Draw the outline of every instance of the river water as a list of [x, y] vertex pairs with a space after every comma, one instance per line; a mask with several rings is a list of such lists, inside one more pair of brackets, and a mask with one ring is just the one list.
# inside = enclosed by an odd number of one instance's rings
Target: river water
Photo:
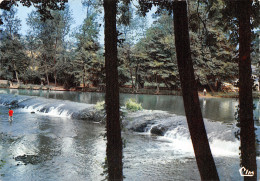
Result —
[[[104, 138], [105, 126], [96, 122], [77, 119], [71, 115], [79, 114], [84, 110], [92, 108], [96, 102], [104, 100], [104, 94], [97, 93], [64, 92], [25, 90], [12, 90], [0, 89], [0, 134], [1, 138], [0, 147], [0, 159], [5, 162], [0, 170], [0, 180], [13, 181], [20, 180], [28, 181], [41, 180], [45, 181], [52, 180], [80, 180], [100, 180], [105, 179], [103, 165], [105, 158], [106, 142]], [[123, 131], [122, 135], [125, 142], [125, 147], [123, 151], [124, 172], [125, 180], [200, 180], [184, 113], [182, 97], [178, 96], [165, 96], [120, 94], [120, 101], [122, 106], [128, 98], [134, 98], [143, 105], [144, 110], [136, 113], [129, 113], [124, 120], [128, 129]], [[234, 116], [238, 102], [237, 99], [205, 98], [200, 100], [202, 111], [213, 155], [218, 171], [221, 180], [243, 180], [239, 173], [240, 166], [239, 155], [239, 142], [235, 135], [236, 129]], [[254, 100], [256, 107], [254, 114], [256, 119], [257, 137], [260, 141], [259, 107], [259, 100]], [[13, 123], [8, 123], [8, 106], [15, 101], [17, 107], [14, 108], [14, 119]], [[163, 128], [164, 133], [160, 136], [151, 133], [155, 127]], [[256, 163], [260, 166], [260, 159], [258, 155]], [[257, 144], [257, 151], [260, 152], [260, 148]], [[258, 178], [260, 173], [258, 168]]]

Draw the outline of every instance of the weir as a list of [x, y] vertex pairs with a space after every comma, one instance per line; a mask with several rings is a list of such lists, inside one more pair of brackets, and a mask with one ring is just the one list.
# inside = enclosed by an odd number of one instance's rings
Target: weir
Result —
[[[129, 130], [147, 135], [154, 135], [159, 136], [158, 139], [172, 143], [172, 146], [184, 157], [186, 152], [189, 155], [193, 155], [193, 151], [186, 119], [185, 116], [169, 113], [165, 111], [158, 111], [145, 110], [132, 113], [129, 112], [123, 119], [123, 126]], [[101, 112], [96, 111], [93, 104], [89, 104], [74, 102], [65, 100], [49, 99], [40, 97], [19, 95], [0, 94], [0, 104], [17, 109], [17, 111], [39, 114], [49, 116], [70, 118], [86, 120], [96, 122], [100, 122], [102, 118]], [[207, 132], [212, 151], [215, 156], [235, 156], [239, 155], [239, 140], [234, 136], [238, 129], [234, 123], [230, 124], [226, 124], [207, 119], [204, 119]]]
[[[60, 171], [60, 174], [66, 173], [71, 167], [90, 177], [94, 175], [101, 180], [103, 177], [98, 176], [102, 170], [100, 166], [104, 160], [106, 144], [102, 135], [105, 133], [105, 124], [91, 124], [94, 122], [99, 122], [104, 119], [104, 115], [97, 111], [94, 103], [85, 103], [81, 100], [77, 103], [74, 99], [70, 100], [58, 99], [34, 96], [0, 93], [0, 119], [2, 136], [5, 141], [0, 144], [0, 149], [2, 153], [11, 153], [12, 157], [7, 160], [7, 165], [5, 171], [7, 179], [11, 180], [16, 176], [12, 173], [21, 173], [20, 177], [25, 178], [28, 174], [21, 174], [24, 172], [15, 172], [16, 167], [12, 168], [12, 164], [29, 164], [27, 165], [36, 164], [31, 168], [42, 167], [41, 172], [35, 172], [28, 168], [28, 173], [34, 172], [34, 174], [44, 176], [49, 174], [51, 178], [56, 178], [57, 172], [53, 173], [46, 169], [42, 163], [46, 164], [48, 168], [55, 168]], [[122, 135], [126, 141], [126, 148], [124, 148], [124, 163], [126, 176], [130, 179], [132, 175], [136, 175], [141, 181], [147, 177], [161, 180], [165, 177], [164, 171], [169, 179], [177, 175], [184, 180], [188, 180], [194, 177], [193, 173], [197, 173], [193, 149], [187, 124], [186, 117], [181, 114], [175, 114], [174, 111], [162, 110], [148, 110], [147, 105], [152, 105], [151, 109], [158, 107], [163, 108], [171, 106], [170, 101], [178, 108], [179, 97], [161, 96], [160, 99], [149, 96], [144, 98], [142, 94], [140, 100], [145, 109], [137, 112], [127, 112], [122, 121], [123, 127]], [[235, 134], [238, 130], [235, 119], [230, 119], [231, 115], [220, 115], [219, 118], [227, 118], [218, 120], [214, 119], [219, 115], [213, 115], [216, 110], [219, 109], [216, 114], [228, 114], [224, 111], [224, 107], [231, 111], [232, 106], [236, 105], [235, 100], [223, 99], [204, 99], [202, 109], [206, 114], [208, 110], [214, 110], [206, 115], [213, 116], [204, 120], [209, 141], [212, 153], [217, 164], [218, 169], [222, 169], [220, 177], [224, 180], [231, 173], [236, 174], [235, 178], [239, 181], [239, 147], [240, 143]], [[14, 111], [14, 121], [11, 126], [8, 121], [8, 107], [12, 107]], [[259, 125], [255, 126], [257, 127], [256, 134], [259, 141], [260, 139]], [[71, 175], [80, 180], [81, 176], [73, 172]], [[257, 161], [260, 162], [259, 151], [260, 149], [258, 145], [257, 150], [258, 154]], [[172, 174], [173, 167], [181, 173]], [[94, 171], [86, 168], [94, 164]], [[92, 94], [88, 93], [86, 96], [90, 101]], [[170, 100], [166, 106], [160, 103]], [[120, 101], [122, 102], [126, 99], [123, 94]], [[193, 170], [192, 174], [185, 172], [188, 170]], [[101, 99], [95, 94], [95, 100]], [[152, 177], [148, 175], [152, 173], [157, 173]], [[129, 94], [125, 96], [129, 99]], [[10, 135], [14, 136], [9, 139]], [[225, 165], [229, 165], [228, 169]], [[198, 174], [195, 178], [199, 178]]]
[[78, 114], [83, 110], [88, 110], [92, 109], [94, 105], [92, 104], [87, 104], [74, 102], [65, 100], [49, 99], [43, 98], [41, 97], [25, 96], [6, 94], [0, 94], [0, 104], [14, 109], [18, 109], [19, 111], [23, 111], [31, 113], [45, 114], [50, 116], [65, 117], [70, 118], [75, 117], [77, 113]]

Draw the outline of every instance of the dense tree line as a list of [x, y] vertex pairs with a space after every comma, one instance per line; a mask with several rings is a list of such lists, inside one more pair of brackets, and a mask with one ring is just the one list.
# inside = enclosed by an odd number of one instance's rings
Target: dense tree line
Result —
[[[1, 63], [0, 78], [25, 83], [38, 84], [42, 83], [48, 85], [51, 83], [55, 85], [62, 85], [66, 88], [79, 86], [86, 87], [93, 86], [97, 87], [101, 85], [105, 82], [104, 59], [104, 50], [103, 46], [99, 44], [98, 36], [101, 24], [97, 21], [100, 10], [100, 1], [83, 1], [87, 10], [86, 16], [82, 24], [77, 29], [71, 30], [71, 25], [73, 21], [68, 5], [64, 5], [64, 11], [52, 10], [48, 11], [53, 19], [48, 19], [43, 21], [41, 13], [37, 11], [32, 12], [27, 19], [27, 25], [31, 28], [25, 37], [21, 36], [19, 32], [21, 25], [14, 6], [10, 11], [6, 11], [2, 14], [3, 30], [1, 34], [2, 43], [0, 47], [1, 49]], [[130, 3], [122, 1], [119, 5], [118, 9], [117, 24], [117, 29], [119, 37], [118, 50], [119, 65], [118, 69], [119, 77], [119, 86], [128, 86], [132, 87], [133, 91], [138, 92], [138, 88], [154, 88], [155, 92], [159, 92], [160, 88], [180, 90], [180, 85], [179, 74], [177, 66], [176, 54], [173, 35], [174, 26], [172, 21], [173, 17], [165, 10], [158, 8], [158, 12], [154, 16], [152, 25], [148, 27], [146, 17], [141, 16], [141, 12], [134, 6]], [[221, 83], [226, 82], [232, 82], [238, 79], [238, 69], [236, 65], [238, 60], [236, 44], [232, 42], [236, 35], [230, 34], [228, 30], [224, 31], [227, 25], [221, 22], [220, 18], [223, 7], [223, 2], [219, 1], [212, 3], [209, 10], [205, 0], [198, 3], [194, 2], [190, 2], [188, 11], [190, 41], [191, 45], [191, 54], [194, 66], [196, 82], [201, 87], [205, 87], [213, 91], [220, 91]], [[257, 57], [259, 55], [255, 53], [253, 63], [258, 69], [259, 65]], [[15, 57], [10, 61], [4, 61], [12, 55], [22, 60], [15, 63]], [[257, 50], [258, 43], [257, 36], [253, 42], [253, 47]], [[67, 37], [74, 37], [73, 41]]]

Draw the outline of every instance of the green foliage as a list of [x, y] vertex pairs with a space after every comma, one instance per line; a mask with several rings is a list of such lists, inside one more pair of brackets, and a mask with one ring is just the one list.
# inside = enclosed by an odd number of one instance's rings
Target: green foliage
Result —
[[[29, 77], [32, 75], [37, 76], [39, 80], [45, 77], [45, 81], [49, 84], [49, 79], [61, 82], [66, 84], [63, 82], [67, 80], [63, 78], [71, 78], [73, 81], [73, 76], [67, 75], [67, 71], [63, 71], [65, 67], [69, 67], [70, 61], [69, 63], [70, 58], [68, 58], [67, 42], [65, 42], [65, 38], [69, 32], [72, 19], [71, 17], [71, 13], [67, 5], [64, 11], [50, 11], [53, 18], [52, 20], [47, 20], [44, 22], [42, 21], [39, 13], [34, 11], [30, 14], [27, 20], [27, 24], [31, 27], [32, 31], [28, 34], [27, 46], [30, 57], [30, 67], [32, 67], [33, 73]], [[38, 69], [37, 73], [35, 69]]]
[[6, 162], [7, 161], [1, 160], [0, 161], [0, 169], [2, 169]]
[[103, 56], [100, 56], [102, 53], [100, 49], [100, 46], [97, 40], [98, 36], [99, 29], [99, 25], [97, 21], [98, 14], [94, 11], [88, 11], [86, 18], [84, 20], [83, 25], [79, 27], [77, 33], [76, 31], [75, 37], [77, 40], [77, 48], [75, 53], [75, 57], [72, 63], [73, 63], [74, 70], [73, 72], [78, 81], [79, 82], [83, 84], [84, 88], [87, 84], [92, 83], [92, 85], [97, 86], [98, 84], [103, 82], [104, 74], [103, 68], [104, 66], [104, 60]]
[[171, 88], [177, 88], [179, 83], [177, 66], [176, 61], [175, 49], [174, 42], [173, 29], [172, 16], [168, 15], [169, 14], [163, 13], [146, 32], [146, 36], [139, 41], [136, 45], [134, 50], [134, 57], [136, 60], [136, 62], [140, 64], [138, 68], [139, 68], [138, 74], [140, 75], [139, 79], [143, 80], [143, 83], [149, 82], [150, 83], [157, 83], [157, 92], [159, 92], [159, 85], [163, 83], [166, 87]]
[[142, 110], [142, 108], [141, 104], [137, 103], [138, 102], [134, 99], [130, 99], [126, 101], [125, 105], [127, 110], [134, 112], [140, 110]]
[[[72, 21], [70, 9], [64, 3], [56, 9], [64, 9], [64, 11], [53, 10], [56, 3], [50, 6], [49, 2], [44, 3], [51, 8], [46, 10], [47, 18], [52, 16], [52, 20], [42, 21], [42, 14], [35, 11], [30, 14], [27, 20], [30, 30], [25, 38], [19, 37], [20, 21], [15, 15], [17, 10], [3, 11], [1, 18], [3, 22], [3, 31], [0, 46], [0, 78], [8, 80], [20, 79], [25, 83], [37, 84], [52, 82], [56, 82], [68, 89], [82, 84], [86, 87], [91, 85], [98, 86], [104, 83], [105, 75], [104, 51], [98, 40], [99, 28], [101, 24], [99, 22], [102, 0], [84, 0], [82, 2], [87, 11], [83, 24], [73, 31], [74, 42], [66, 41]], [[159, 6], [157, 14], [153, 15], [154, 21], [150, 28], [146, 27], [148, 23], [145, 17], [141, 17], [136, 10], [136, 6], [128, 0], [118, 1], [117, 29], [118, 33], [118, 39], [122, 40], [118, 47], [118, 77], [120, 86], [131, 86], [136, 93], [140, 88], [147, 86], [157, 87], [157, 93], [161, 87], [173, 90], [180, 89], [179, 73], [177, 67], [173, 27], [173, 16], [166, 10], [172, 6], [171, 2], [157, 3]], [[189, 1], [189, 20], [191, 52], [196, 78], [199, 85], [210, 86], [215, 90], [219, 90], [221, 82], [230, 82], [238, 77], [237, 60], [237, 30], [238, 24], [233, 7], [234, 3], [222, 0], [210, 1]], [[252, 32], [252, 63], [254, 70], [253, 74], [260, 78], [259, 47], [259, 30], [255, 28]], [[252, 28], [258, 27], [260, 20], [256, 18], [259, 13], [259, 4], [254, 0], [252, 8]], [[143, 12], [151, 9], [156, 0], [146, 1], [141, 1], [139, 10], [143, 8]], [[36, 5], [39, 1], [34, 1], [32, 5]], [[12, 29], [12, 34], [8, 30]]]
[[0, 88], [9, 88], [9, 85], [7, 84], [0, 84]]
[[95, 109], [100, 110], [104, 110], [105, 108], [105, 101], [98, 101], [95, 105]]
[[21, 20], [19, 20], [16, 16], [17, 10], [11, 7], [10, 11], [4, 11], [3, 14], [3, 26], [4, 30], [1, 35], [2, 35], [2, 39], [0, 45], [0, 57], [1, 61], [0, 68], [0, 78], [9, 80], [16, 79], [19, 83], [20, 79], [20, 75], [22, 75], [25, 73], [28, 66], [28, 63], [23, 42], [19, 34], [19, 30], [21, 26]]
[[[192, 57], [194, 65], [195, 73], [197, 79], [200, 84], [204, 85], [208, 85], [216, 90], [220, 88], [217, 83], [220, 83], [226, 81], [230, 82], [235, 79], [238, 75], [238, 70], [236, 60], [236, 50], [235, 45], [230, 43], [227, 33], [223, 29], [223, 22], [220, 22], [221, 14], [220, 9], [224, 7], [223, 1], [217, 0], [212, 5], [206, 4], [201, 1], [199, 4], [195, 2], [191, 2], [190, 15], [190, 25], [191, 49]], [[210, 7], [210, 9], [206, 9]]]

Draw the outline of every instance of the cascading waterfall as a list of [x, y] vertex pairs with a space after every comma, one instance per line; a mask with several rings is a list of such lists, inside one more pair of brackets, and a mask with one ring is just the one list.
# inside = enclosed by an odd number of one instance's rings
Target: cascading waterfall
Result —
[[[181, 116], [167, 113], [162, 111], [149, 111], [145, 110], [140, 112], [130, 114], [128, 118], [124, 121], [124, 125], [129, 129], [146, 135], [161, 135], [156, 138], [164, 143], [166, 141], [165, 146], [170, 148], [175, 151], [176, 155], [187, 156], [193, 156], [193, 149], [191, 140], [185, 116]], [[208, 134], [208, 137], [211, 149], [214, 156], [218, 156], [239, 157], [239, 148], [240, 142], [235, 136], [235, 132], [238, 128], [233, 124], [228, 125], [223, 123], [218, 122], [214, 122], [208, 119], [204, 119], [205, 126]]]

